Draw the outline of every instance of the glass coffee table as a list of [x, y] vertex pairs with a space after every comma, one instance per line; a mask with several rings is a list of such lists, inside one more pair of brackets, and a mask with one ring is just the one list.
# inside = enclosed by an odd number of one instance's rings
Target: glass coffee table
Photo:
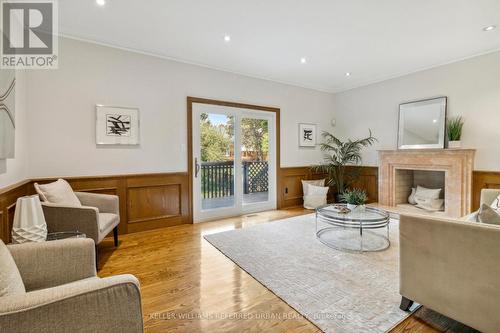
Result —
[[316, 237], [324, 244], [332, 248], [349, 252], [367, 252], [382, 251], [390, 247], [389, 232], [389, 213], [383, 210], [372, 207], [359, 208], [347, 213], [341, 213], [335, 208], [347, 206], [344, 204], [334, 204], [322, 206], [316, 209]]
[[72, 238], [86, 238], [86, 234], [78, 231], [64, 231], [62, 232], [56, 232], [48, 233], [47, 236], [46, 240], [49, 241], [65, 239]]

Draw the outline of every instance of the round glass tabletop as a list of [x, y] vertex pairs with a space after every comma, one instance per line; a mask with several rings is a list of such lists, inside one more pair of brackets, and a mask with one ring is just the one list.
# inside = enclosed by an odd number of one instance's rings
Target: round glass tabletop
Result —
[[321, 242], [330, 247], [340, 250], [359, 252], [372, 251], [379, 251], [387, 249], [390, 245], [389, 234], [389, 213], [383, 210], [372, 207], [361, 207], [354, 210], [345, 212], [346, 204], [335, 204], [320, 207], [316, 209], [316, 236]]

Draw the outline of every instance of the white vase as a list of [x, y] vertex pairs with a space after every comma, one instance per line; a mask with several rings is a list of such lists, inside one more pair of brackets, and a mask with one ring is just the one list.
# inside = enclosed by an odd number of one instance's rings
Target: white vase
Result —
[[461, 148], [461, 140], [457, 140], [459, 141], [449, 141], [448, 144], [448, 148]]
[[38, 195], [33, 195], [17, 198], [16, 207], [11, 235], [12, 235], [12, 243], [39, 242], [45, 241], [47, 237], [47, 226], [40, 201]]

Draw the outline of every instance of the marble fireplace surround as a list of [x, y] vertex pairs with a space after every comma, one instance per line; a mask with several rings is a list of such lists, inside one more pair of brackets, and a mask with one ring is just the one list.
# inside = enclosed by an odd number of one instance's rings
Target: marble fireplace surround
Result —
[[475, 149], [429, 149], [427, 150], [383, 150], [379, 151], [379, 204], [392, 207], [396, 206], [396, 169], [416, 170], [445, 171], [445, 215], [452, 217], [460, 217], [470, 213], [472, 202], [472, 177], [474, 166]]

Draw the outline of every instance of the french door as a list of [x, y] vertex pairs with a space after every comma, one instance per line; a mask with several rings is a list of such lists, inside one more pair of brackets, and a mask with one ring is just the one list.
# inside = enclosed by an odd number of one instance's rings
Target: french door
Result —
[[276, 208], [276, 124], [275, 113], [217, 105], [194, 103], [192, 116], [193, 152], [193, 217], [195, 222], [203, 221], [272, 209]]

